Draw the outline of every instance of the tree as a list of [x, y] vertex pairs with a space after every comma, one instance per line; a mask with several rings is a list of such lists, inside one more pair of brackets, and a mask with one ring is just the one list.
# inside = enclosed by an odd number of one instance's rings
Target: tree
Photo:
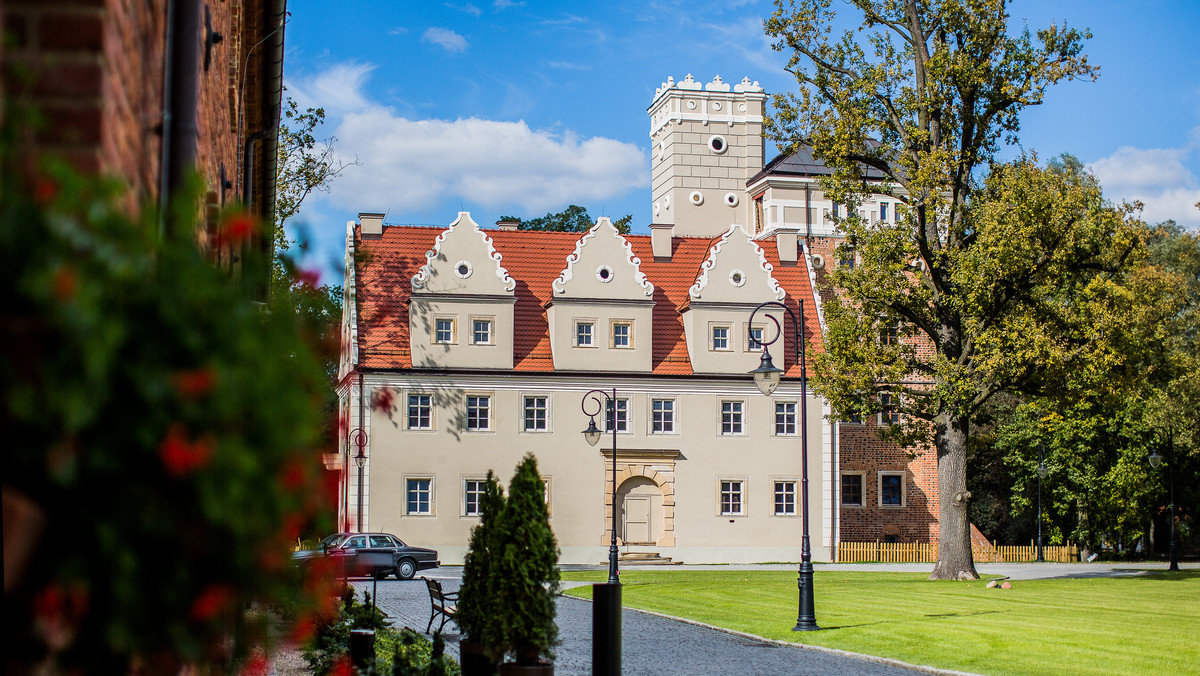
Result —
[[[548, 213], [542, 217], [525, 220], [512, 216], [503, 216], [500, 220], [518, 221], [521, 230], [568, 232], [587, 232], [595, 223], [584, 207], [572, 204], [562, 211], [555, 213]], [[613, 222], [614, 226], [621, 234], [629, 234], [633, 214], [629, 214]]]
[[[1123, 267], [1139, 239], [1129, 208], [1111, 208], [1103, 202], [1098, 184], [1075, 163], [1062, 162], [1045, 167], [1029, 156], [1007, 165], [994, 164], [1001, 141], [1016, 141], [1021, 110], [1041, 103], [1050, 84], [1098, 75], [1081, 50], [1089, 32], [1052, 25], [1031, 36], [1028, 30], [1009, 35], [1007, 0], [850, 0], [861, 16], [861, 25], [834, 39], [832, 0], [776, 0], [777, 10], [764, 24], [777, 50], [791, 53], [787, 67], [800, 84], [800, 93], [776, 95], [767, 133], [784, 148], [805, 144], [834, 171], [825, 184], [826, 196], [849, 207], [838, 224], [862, 263], [830, 276], [844, 293], [829, 306], [825, 354], [813, 356], [817, 390], [828, 397], [836, 413], [880, 411], [885, 403], [902, 411], [904, 422], [888, 431], [898, 441], [934, 443], [938, 461], [940, 543], [933, 579], [977, 578], [971, 553], [966, 458], [973, 423], [990, 398], [1004, 391], [1038, 391], [1047, 370], [1078, 366], [1090, 338], [1073, 306]], [[858, 218], [858, 204], [876, 191], [891, 195], [902, 204], [896, 224], [867, 224]], [[910, 339], [899, 345], [877, 345], [878, 329], [893, 326]], [[883, 186], [866, 184], [863, 173], [871, 168], [883, 175]], [[933, 349], [916, 350], [914, 339]]]

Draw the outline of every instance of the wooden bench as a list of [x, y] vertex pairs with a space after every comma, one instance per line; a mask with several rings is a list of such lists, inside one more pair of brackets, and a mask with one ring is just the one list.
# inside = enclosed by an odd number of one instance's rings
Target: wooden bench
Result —
[[439, 614], [443, 617], [438, 632], [443, 630], [447, 621], [454, 619], [456, 614], [456, 605], [458, 601], [458, 592], [448, 593], [443, 592], [440, 582], [434, 579], [422, 577], [426, 584], [429, 593], [431, 605], [431, 616], [425, 633], [429, 633], [433, 622]]

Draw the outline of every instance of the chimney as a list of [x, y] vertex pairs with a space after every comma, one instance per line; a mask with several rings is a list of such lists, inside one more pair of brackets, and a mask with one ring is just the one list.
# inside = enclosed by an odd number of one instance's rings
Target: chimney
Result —
[[668, 223], [666, 224], [650, 224], [652, 243], [652, 252], [655, 259], [664, 259], [669, 260], [672, 256], [672, 248], [673, 224]]
[[499, 230], [508, 231], [514, 231], [519, 229], [520, 221], [515, 219], [504, 219], [496, 222], [496, 225]]
[[781, 264], [795, 264], [798, 259], [798, 249], [797, 234], [795, 231], [781, 230], [777, 230], [775, 234], [778, 254]]
[[359, 221], [361, 225], [361, 236], [366, 237], [371, 236], [378, 237], [383, 234], [383, 223], [384, 213], [358, 213]]

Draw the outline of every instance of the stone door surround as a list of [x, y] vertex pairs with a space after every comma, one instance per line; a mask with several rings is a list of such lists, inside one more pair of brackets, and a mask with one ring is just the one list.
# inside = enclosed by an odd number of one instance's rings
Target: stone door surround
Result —
[[[675, 547], [674, 520], [675, 500], [674, 496], [675, 464], [681, 453], [676, 449], [637, 449], [623, 450], [618, 448], [616, 454], [616, 481], [618, 489], [628, 480], [637, 477], [643, 477], [652, 481], [661, 491], [663, 499], [663, 522], [662, 535], [654, 544], [661, 547]], [[613, 454], [611, 448], [600, 451], [606, 460], [603, 478], [605, 529], [602, 535], [601, 545], [611, 545], [613, 522], [613, 492], [612, 488]], [[619, 537], [618, 544], [625, 544]]]

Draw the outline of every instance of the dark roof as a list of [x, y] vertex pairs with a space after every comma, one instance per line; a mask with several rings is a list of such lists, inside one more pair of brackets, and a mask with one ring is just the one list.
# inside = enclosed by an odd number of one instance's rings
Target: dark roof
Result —
[[[781, 153], [767, 163], [764, 169], [751, 178], [748, 183], [752, 183], [766, 176], [777, 175], [800, 176], [830, 176], [833, 172], [823, 161], [816, 159], [813, 155], [811, 146], [802, 145], [793, 153]], [[872, 168], [867, 168], [866, 177], [870, 179], [882, 180], [885, 176], [879, 170]]]

